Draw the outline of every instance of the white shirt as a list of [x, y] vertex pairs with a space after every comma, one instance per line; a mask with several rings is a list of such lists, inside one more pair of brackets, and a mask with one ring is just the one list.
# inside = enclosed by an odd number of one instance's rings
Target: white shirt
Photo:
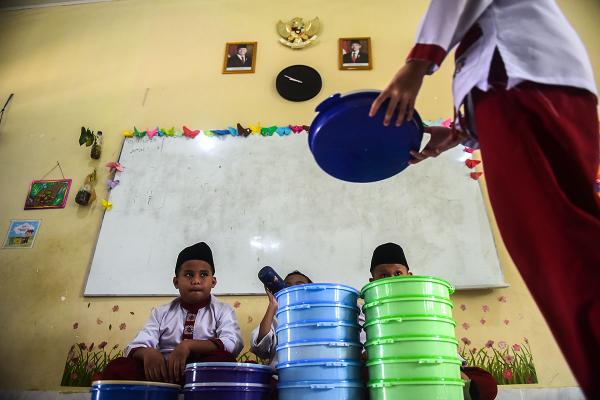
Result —
[[[125, 350], [126, 357], [132, 349], [142, 347], [155, 348], [161, 352], [166, 358], [182, 340], [183, 330], [187, 312], [181, 305], [181, 301], [179, 297], [169, 303], [153, 308], [145, 326], [129, 344]], [[226, 351], [237, 357], [243, 347], [243, 343], [235, 313], [231, 306], [219, 301], [212, 295], [209, 303], [206, 307], [199, 309], [194, 323], [193, 340], [220, 339]]]
[[[582, 42], [554, 0], [432, 0], [419, 28], [416, 45], [408, 59], [427, 59], [435, 63], [430, 73], [436, 71], [446, 54], [458, 44], [476, 22], [482, 30], [482, 36], [464, 51], [456, 61], [456, 71], [453, 83], [454, 104], [457, 109], [469, 93], [475, 86], [484, 91], [489, 90], [488, 76], [494, 51], [497, 47], [504, 62], [508, 78], [507, 90], [525, 80], [544, 84], [568, 86], [585, 89], [597, 95], [591, 63]], [[434, 58], [427, 46], [441, 48]]]
[[278, 362], [276, 351], [277, 343], [278, 345], [277, 337], [275, 332], [278, 326], [278, 322], [276, 318], [274, 318], [269, 332], [260, 341], [257, 341], [260, 327], [260, 325], [251, 332], [250, 339], [250, 351], [261, 359], [270, 360], [270, 366], [275, 368]]

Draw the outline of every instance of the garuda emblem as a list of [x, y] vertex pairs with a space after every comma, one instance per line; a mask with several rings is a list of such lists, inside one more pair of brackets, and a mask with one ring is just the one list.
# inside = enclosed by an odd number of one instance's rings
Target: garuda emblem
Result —
[[310, 45], [313, 41], [317, 39], [317, 34], [320, 29], [320, 22], [318, 17], [306, 22], [301, 18], [297, 17], [287, 22], [279, 21], [277, 25], [278, 34], [282, 37], [278, 40], [283, 44], [293, 49], [300, 49]]

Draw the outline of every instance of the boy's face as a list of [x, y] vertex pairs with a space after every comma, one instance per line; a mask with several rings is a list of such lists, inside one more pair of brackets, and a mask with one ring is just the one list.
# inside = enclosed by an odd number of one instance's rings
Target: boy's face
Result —
[[378, 264], [372, 271], [372, 278], [369, 279], [369, 281], [372, 281], [384, 278], [395, 276], [412, 275], [412, 273], [408, 271], [408, 269], [405, 265], [401, 264]]
[[188, 260], [182, 264], [177, 276], [173, 278], [173, 283], [176, 289], [178, 289], [182, 300], [188, 303], [193, 304], [204, 302], [210, 296], [211, 290], [216, 284], [216, 278], [213, 276], [210, 264], [204, 261], [198, 260]]
[[301, 275], [297, 274], [293, 274], [285, 278], [284, 282], [286, 286], [287, 287], [305, 284], [311, 283], [307, 280], [307, 278]]

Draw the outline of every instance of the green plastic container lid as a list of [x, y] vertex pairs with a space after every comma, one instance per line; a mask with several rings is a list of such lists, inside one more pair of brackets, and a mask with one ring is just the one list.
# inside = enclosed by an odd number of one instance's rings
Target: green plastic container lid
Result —
[[443, 303], [453, 308], [453, 304], [452, 301], [442, 297], [434, 296], [421, 296], [408, 295], [404, 296], [400, 296], [388, 297], [381, 298], [377, 300], [366, 303], [362, 306], [362, 310], [366, 309], [384, 304], [390, 303], [410, 301], [429, 301]]
[[449, 323], [455, 326], [457, 325], [453, 319], [446, 316], [439, 316], [431, 314], [421, 314], [417, 315], [398, 315], [388, 316], [384, 318], [374, 319], [367, 322], [363, 325], [363, 329], [376, 324], [383, 324], [395, 322], [422, 321], [432, 321]]
[[376, 286], [399, 282], [422, 282], [435, 283], [440, 284], [447, 287], [450, 294], [454, 293], [455, 289], [450, 283], [442, 279], [434, 277], [428, 276], [418, 276], [411, 275], [407, 276], [397, 276], [379, 279], [371, 282], [367, 284], [362, 288], [361, 293], [361, 297], [364, 297], [364, 292]]
[[455, 337], [432, 335], [411, 335], [409, 336], [398, 336], [386, 338], [378, 338], [370, 340], [365, 343], [365, 347], [376, 345], [391, 344], [399, 342], [414, 341], [448, 342], [452, 343], [458, 346], [458, 341]]
[[365, 365], [368, 366], [383, 364], [409, 363], [426, 364], [440, 364], [444, 363], [457, 364], [459, 365], [463, 363], [458, 359], [458, 356], [454, 358], [444, 357], [418, 357], [410, 356], [408, 357], [397, 357], [374, 359], [369, 359]]
[[372, 381], [368, 381], [367, 387], [372, 388], [384, 388], [402, 385], [449, 385], [464, 386], [464, 380], [457, 378], [408, 378], [404, 379], [395, 379]]

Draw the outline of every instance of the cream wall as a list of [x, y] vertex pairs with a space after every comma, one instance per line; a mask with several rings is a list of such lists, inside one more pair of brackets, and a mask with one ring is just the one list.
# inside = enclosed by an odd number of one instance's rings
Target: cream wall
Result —
[[[50, 389], [59, 386], [67, 350], [74, 342], [101, 342], [125, 345], [141, 326], [151, 306], [166, 302], [168, 298], [83, 298], [82, 292], [103, 212], [98, 202], [89, 208], [80, 208], [73, 202], [76, 190], [91, 168], [118, 158], [122, 138], [119, 132], [135, 124], [139, 127], [183, 125], [204, 129], [259, 122], [266, 124], [310, 123], [317, 100], [330, 93], [383, 86], [397, 69], [411, 45], [418, 20], [426, 7], [427, 1], [307, 1], [298, 4], [272, 1], [204, 0], [123, 0], [114, 2], [19, 11], [0, 12], [0, 102], [13, 92], [15, 96], [0, 127], [0, 234], [4, 235], [11, 218], [38, 218], [43, 220], [35, 246], [30, 250], [0, 250], [0, 388], [25, 389]], [[520, 343], [523, 337], [530, 339], [541, 386], [570, 386], [576, 384], [547, 327], [504, 248], [500, 244], [500, 258], [510, 289], [466, 292], [454, 295], [456, 305], [465, 304], [465, 312], [456, 307], [457, 337], [468, 336], [478, 348], [488, 339]], [[24, 199], [30, 180], [41, 177], [59, 160], [67, 177], [74, 178], [68, 206], [64, 210], [22, 211]], [[280, 99], [274, 89], [274, 79], [279, 69], [295, 63], [307, 63], [319, 70], [325, 82], [319, 98], [299, 105]], [[600, 27], [600, 5], [593, 0], [559, 2], [585, 43], [595, 66], [600, 65]], [[275, 22], [296, 16], [307, 18], [319, 16], [323, 24], [321, 37], [313, 47], [294, 52], [277, 43]], [[426, 80], [417, 106], [425, 120], [451, 115], [450, 83], [452, 67], [449, 62], [436, 75]], [[373, 42], [374, 68], [371, 72], [343, 72], [337, 70], [337, 37], [370, 36]], [[259, 41], [256, 74], [226, 75], [220, 74], [225, 41]], [[245, 338], [260, 319], [266, 304], [264, 297], [225, 297], [226, 301], [236, 306]], [[89, 159], [89, 150], [78, 147], [77, 140], [81, 125], [105, 131], [105, 145], [100, 163]], [[99, 167], [100, 183], [106, 178], [106, 171]], [[104, 197], [105, 189], [98, 184], [98, 197]], [[470, 323], [468, 331], [461, 327], [462, 322]], [[59, 178], [57, 170], [47, 178]], [[491, 311], [483, 312], [482, 305], [488, 305]], [[507, 302], [497, 301], [503, 295]]]

